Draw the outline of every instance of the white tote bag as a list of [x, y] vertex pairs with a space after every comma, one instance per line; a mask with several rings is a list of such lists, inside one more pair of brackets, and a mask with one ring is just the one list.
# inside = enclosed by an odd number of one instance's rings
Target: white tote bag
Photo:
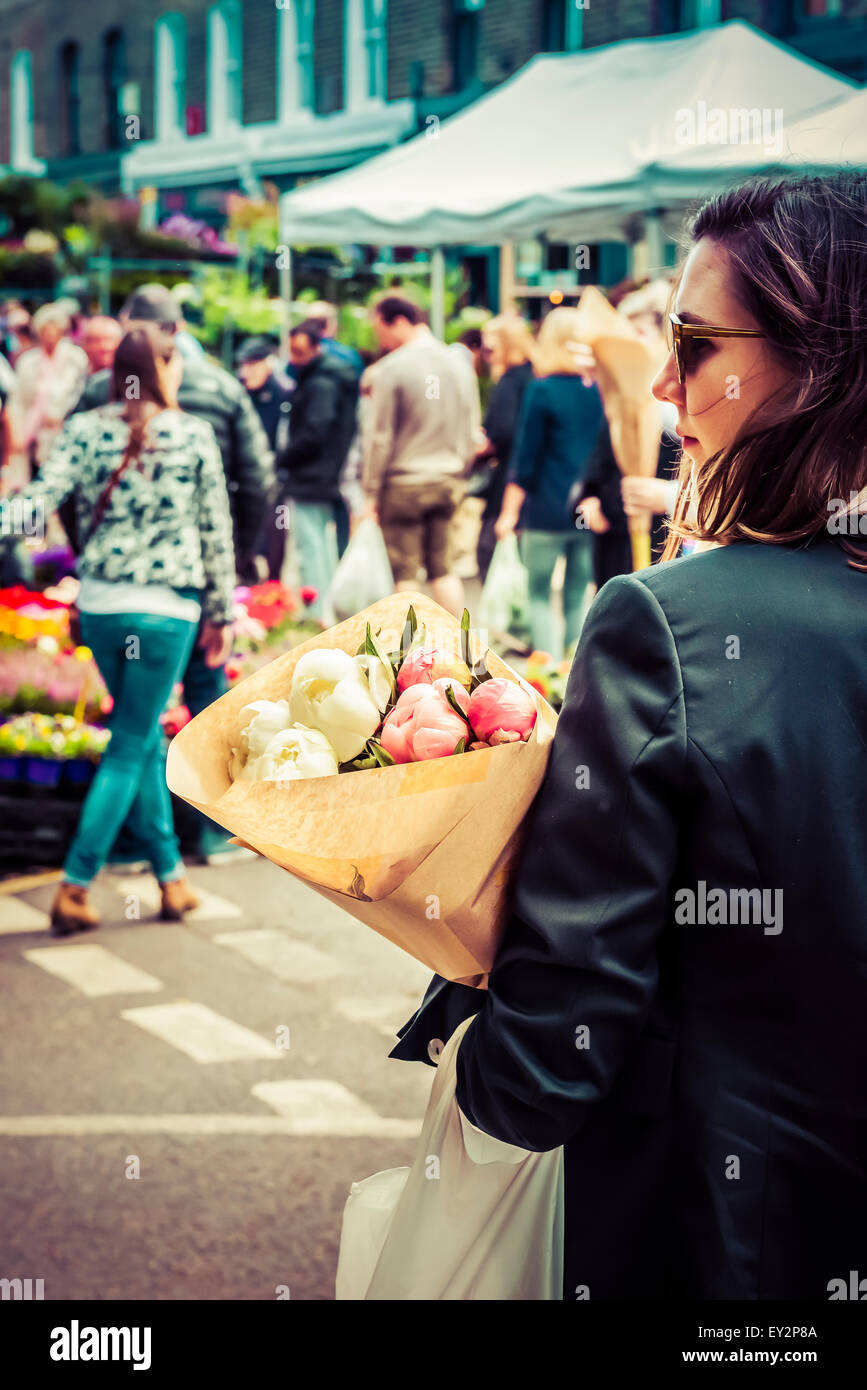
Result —
[[370, 517], [358, 524], [337, 566], [325, 599], [329, 616], [335, 621], [342, 621], [394, 592], [394, 582], [383, 535], [377, 523]]
[[457, 1048], [472, 1018], [459, 1026], [442, 1053], [412, 1167], [384, 1171], [353, 1185], [344, 1211], [336, 1284], [337, 1300], [561, 1300], [562, 1294], [564, 1226], [563, 1149], [538, 1154], [496, 1140], [472, 1126], [460, 1112], [455, 1099]]

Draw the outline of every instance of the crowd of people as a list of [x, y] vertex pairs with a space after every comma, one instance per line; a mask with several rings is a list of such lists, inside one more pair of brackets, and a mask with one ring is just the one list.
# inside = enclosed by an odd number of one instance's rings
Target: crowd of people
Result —
[[[370, 311], [378, 352], [361, 353], [339, 341], [337, 310], [316, 302], [288, 334], [284, 359], [277, 338], [250, 337], [237, 348], [234, 375], [213, 362], [186, 328], [178, 300], [155, 283], [136, 290], [115, 317], [81, 314], [73, 301], [46, 304], [31, 316], [15, 302], [0, 310], [0, 392], [3, 404], [1, 493], [39, 508], [48, 538], [68, 542], [78, 558], [77, 621], [113, 698], [112, 739], [87, 798], [52, 915], [59, 933], [97, 924], [86, 887], [109, 858], [150, 862], [160, 882], [165, 916], [178, 917], [197, 903], [181, 862], [160, 756], [160, 715], [177, 681], [193, 716], [226, 691], [225, 665], [233, 645], [233, 584], [283, 579], [300, 587], [310, 616], [327, 618], [329, 586], [355, 527], [367, 517], [379, 522], [396, 588], [416, 588], [423, 576], [437, 601], [457, 615], [464, 608], [464, 577], [487, 574], [497, 542], [517, 532], [528, 579], [530, 640], [558, 659], [575, 645], [595, 586], [632, 567], [626, 518], [633, 505], [663, 514], [672, 507], [674, 446], [662, 418], [659, 480], [622, 479], [611, 449], [591, 354], [577, 339], [576, 309], [550, 311], [536, 335], [519, 315], [505, 312], [447, 346], [433, 335], [422, 308], [399, 294], [386, 293]], [[642, 333], [662, 333], [665, 285], [631, 294], [622, 307]], [[222, 863], [243, 853], [216, 824], [199, 816], [198, 852], [206, 863]], [[2, 535], [3, 583], [27, 580], [28, 552], [19, 537]], [[555, 612], [551, 586], [561, 560], [562, 623]], [[130, 637], [146, 655], [133, 666], [128, 659]]]

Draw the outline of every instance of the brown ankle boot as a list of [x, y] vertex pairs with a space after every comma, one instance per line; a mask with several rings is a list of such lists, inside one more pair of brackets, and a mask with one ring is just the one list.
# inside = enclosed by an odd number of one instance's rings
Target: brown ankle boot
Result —
[[199, 906], [200, 901], [193, 890], [187, 878], [166, 882], [160, 884], [162, 903], [160, 915], [161, 920], [180, 921], [186, 912]]
[[83, 886], [61, 881], [51, 909], [51, 931], [54, 936], [63, 936], [99, 926], [99, 916], [89, 903], [87, 889]]

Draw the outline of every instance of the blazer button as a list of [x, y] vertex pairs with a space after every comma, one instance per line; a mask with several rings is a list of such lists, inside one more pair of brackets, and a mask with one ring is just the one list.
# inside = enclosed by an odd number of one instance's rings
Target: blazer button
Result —
[[428, 1056], [436, 1065], [444, 1049], [444, 1044], [442, 1040], [435, 1038], [428, 1043]]

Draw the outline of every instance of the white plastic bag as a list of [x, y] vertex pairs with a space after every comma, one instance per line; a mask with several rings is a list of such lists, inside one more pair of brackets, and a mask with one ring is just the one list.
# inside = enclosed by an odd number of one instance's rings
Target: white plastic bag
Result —
[[507, 1145], [477, 1130], [460, 1112], [455, 1099], [457, 1048], [472, 1018], [459, 1026], [441, 1055], [417, 1150], [411, 1168], [391, 1169], [353, 1185], [344, 1213], [337, 1273], [337, 1300], [558, 1300], [562, 1298], [564, 1218], [563, 1150], [535, 1153]]
[[490, 633], [523, 635], [527, 628], [529, 599], [527, 571], [520, 558], [516, 533], [510, 533], [496, 544], [479, 603], [477, 621], [480, 628]]
[[360, 523], [351, 538], [333, 576], [324, 604], [332, 621], [342, 621], [394, 592], [394, 583], [385, 542], [378, 524], [370, 517]]

